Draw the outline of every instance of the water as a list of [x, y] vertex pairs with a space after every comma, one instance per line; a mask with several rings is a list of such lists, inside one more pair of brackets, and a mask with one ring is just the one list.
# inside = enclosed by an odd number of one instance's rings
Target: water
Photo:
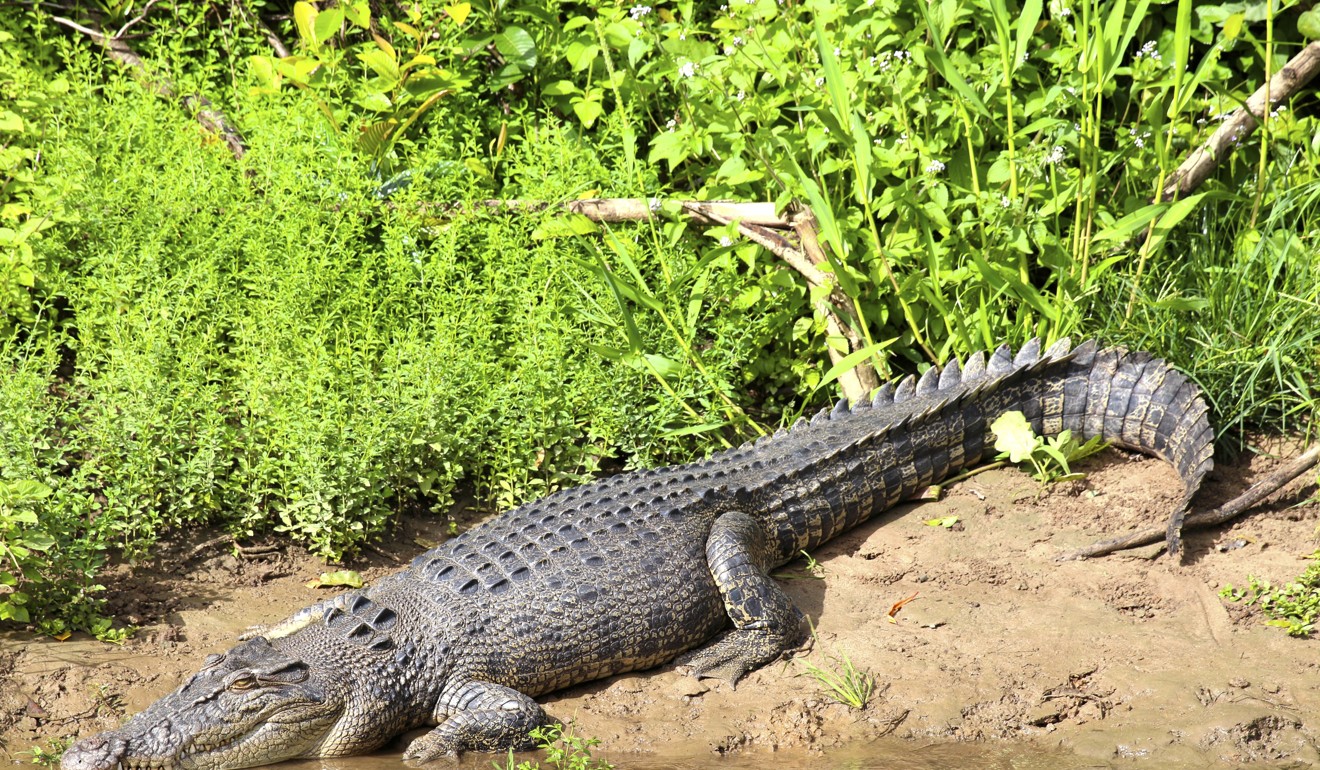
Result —
[[[599, 750], [592, 756], [612, 762], [618, 770], [833, 770], [947, 770], [955, 768], [975, 768], [979, 770], [1075, 770], [1116, 767], [1120, 765], [1030, 746], [994, 746], [960, 743], [919, 744], [900, 740], [882, 740], [859, 746], [851, 746], [823, 753], [750, 750], [726, 756], [711, 753], [706, 745], [692, 746], [687, 754], [680, 745], [663, 754], [617, 754]], [[399, 742], [388, 751], [361, 757], [290, 762], [280, 766], [281, 770], [396, 770], [406, 767], [400, 759], [405, 743]], [[441, 761], [427, 767], [487, 770], [493, 767], [506, 768], [507, 757], [471, 754], [457, 761]], [[515, 764], [525, 760], [544, 760], [537, 753], [515, 754]], [[1155, 766], [1142, 764], [1143, 770]]]

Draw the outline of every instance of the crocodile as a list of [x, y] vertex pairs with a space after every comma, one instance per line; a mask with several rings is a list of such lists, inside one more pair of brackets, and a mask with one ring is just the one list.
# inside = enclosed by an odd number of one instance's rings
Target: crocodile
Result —
[[241, 768], [301, 757], [332, 757], [367, 752], [412, 729], [431, 727], [408, 744], [403, 758], [413, 764], [466, 752], [529, 748], [529, 732], [548, 720], [536, 697], [570, 685], [674, 661], [689, 674], [736, 683], [744, 674], [792, 651], [805, 639], [803, 616], [768, 574], [775, 568], [980, 459], [994, 443], [986, 425], [1005, 411], [1020, 410], [1039, 434], [1053, 435], [1065, 430], [1157, 456], [1175, 466], [1185, 490], [1169, 521], [1168, 548], [1176, 554], [1183, 514], [1213, 462], [1208, 410], [1194, 382], [1152, 355], [1087, 342], [1072, 349], [1065, 338], [1047, 349], [1034, 339], [1014, 354], [1007, 346], [882, 386], [870, 400], [839, 404], [785, 430], [695, 463], [616, 475], [512, 509], [415, 558], [408, 567], [361, 589], [312, 605], [281, 622], [248, 634], [231, 651], [207, 657], [200, 671], [120, 728], [79, 740], [63, 754], [62, 770], [110, 770], [114, 768]]

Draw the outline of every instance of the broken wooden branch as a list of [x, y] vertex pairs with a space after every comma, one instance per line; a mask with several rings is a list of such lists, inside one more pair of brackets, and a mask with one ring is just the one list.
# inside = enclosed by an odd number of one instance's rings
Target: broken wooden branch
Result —
[[[1316, 443], [1293, 460], [1270, 473], [1255, 483], [1242, 494], [1211, 511], [1190, 515], [1184, 521], [1183, 530], [1199, 529], [1220, 525], [1241, 515], [1320, 462], [1320, 443]], [[1060, 560], [1082, 559], [1107, 554], [1120, 550], [1148, 545], [1165, 539], [1167, 532], [1165, 526], [1138, 531], [1129, 535], [1097, 542], [1089, 546], [1060, 555]]]
[[[771, 202], [690, 201], [665, 201], [636, 198], [599, 198], [556, 202], [528, 200], [485, 200], [479, 205], [492, 209], [523, 212], [539, 212], [557, 208], [583, 216], [595, 222], [631, 222], [652, 220], [667, 206], [677, 204], [679, 212], [690, 218], [722, 225], [734, 225], [743, 236], [769, 250], [806, 280], [815, 310], [825, 318], [827, 338], [845, 341], [849, 352], [860, 350], [866, 345], [851, 300], [822, 266], [828, 262], [818, 238], [815, 219], [809, 209], [803, 208], [787, 218], [779, 214]], [[844, 395], [851, 400], [865, 399], [880, 382], [870, 362], [863, 361], [838, 378]], [[842, 360], [848, 354], [827, 343], [827, 350], [833, 365]], [[444, 213], [462, 209], [458, 204], [432, 205], [430, 211]], [[786, 234], [789, 230], [798, 237], [796, 245]]]
[[1229, 113], [1223, 123], [1202, 146], [1193, 151], [1167, 181], [1162, 191], [1160, 201], [1170, 201], [1189, 194], [1199, 186], [1231, 152], [1232, 148], [1253, 132], [1273, 107], [1291, 96], [1320, 72], [1320, 40], [1307, 45], [1247, 100], [1246, 106]]
[[[115, 61], [128, 67], [147, 88], [159, 96], [169, 99], [176, 98], [175, 88], [168, 79], [153, 75], [146, 65], [131, 47], [123, 35], [135, 24], [142, 20], [155, 0], [147, 4], [141, 15], [125, 24], [117, 34], [111, 35], [60, 16], [51, 16], [52, 21], [91, 37], [101, 43], [107, 55]], [[215, 135], [225, 144], [236, 159], [242, 159], [246, 149], [242, 135], [220, 110], [216, 109], [208, 99], [198, 94], [188, 94], [179, 98], [183, 106], [208, 132]]]

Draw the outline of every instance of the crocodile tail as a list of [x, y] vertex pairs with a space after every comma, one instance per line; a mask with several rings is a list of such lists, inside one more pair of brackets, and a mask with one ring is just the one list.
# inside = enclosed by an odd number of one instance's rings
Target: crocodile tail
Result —
[[1180, 547], [1180, 532], [1188, 506], [1213, 464], [1213, 433], [1208, 420], [1208, 408], [1197, 385], [1165, 362], [1146, 353], [1117, 348], [1100, 349], [1092, 340], [1071, 351], [1062, 383], [1061, 399], [1042, 398], [1042, 426], [1048, 433], [1052, 427], [1068, 428], [1088, 439], [1097, 435], [1108, 442], [1163, 458], [1174, 466], [1184, 484], [1184, 496], [1168, 524], [1167, 543], [1170, 555], [1176, 555]]

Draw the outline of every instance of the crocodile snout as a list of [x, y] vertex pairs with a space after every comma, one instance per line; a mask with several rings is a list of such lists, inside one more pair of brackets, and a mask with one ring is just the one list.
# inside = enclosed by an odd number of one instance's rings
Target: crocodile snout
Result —
[[127, 740], [114, 734], [102, 733], [76, 742], [64, 752], [61, 762], [61, 770], [110, 770], [119, 764], [127, 748]]

